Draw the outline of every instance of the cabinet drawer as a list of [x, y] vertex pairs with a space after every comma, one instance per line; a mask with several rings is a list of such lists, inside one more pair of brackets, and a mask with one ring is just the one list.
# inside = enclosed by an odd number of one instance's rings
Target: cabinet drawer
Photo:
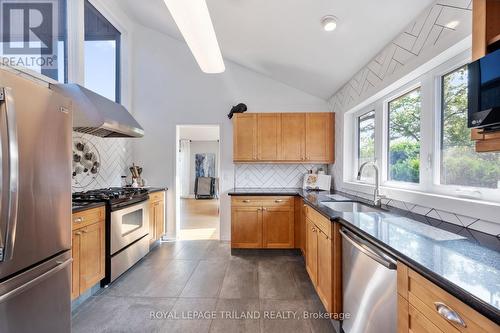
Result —
[[163, 191], [158, 191], [160, 192], [156, 192], [149, 194], [149, 196], [150, 200], [154, 202], [155, 201], [162, 201], [164, 200], [164, 196], [165, 192]]
[[[453, 296], [412, 270], [408, 268], [408, 303], [412, 306], [428, 319], [440, 330], [444, 332], [488, 333], [493, 332], [500, 332], [500, 327], [477, 312]], [[439, 308], [442, 311], [453, 311], [463, 320], [464, 325], [445, 319], [438, 311]]]
[[103, 205], [102, 207], [92, 208], [87, 210], [72, 214], [73, 230], [79, 229], [97, 222], [101, 221], [105, 219], [105, 208]]
[[261, 207], [262, 205], [262, 197], [244, 196], [232, 196], [231, 199], [232, 206], [237, 207]]
[[276, 197], [263, 197], [261, 198], [262, 206], [267, 207], [293, 207], [294, 205], [293, 197], [282, 196], [278, 196]]
[[314, 209], [306, 205], [305, 210], [305, 212], [306, 218], [310, 219], [321, 231], [329, 237], [333, 236], [332, 235], [332, 222]]

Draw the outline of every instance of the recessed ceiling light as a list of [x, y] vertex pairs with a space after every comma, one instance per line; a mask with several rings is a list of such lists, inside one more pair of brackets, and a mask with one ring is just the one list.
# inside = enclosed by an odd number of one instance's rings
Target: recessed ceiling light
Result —
[[329, 32], [335, 30], [337, 26], [337, 18], [333, 16], [329, 15], [322, 17], [321, 23], [323, 26], [324, 30]]
[[205, 0], [164, 0], [174, 20], [202, 71], [206, 73], [219, 73], [224, 72], [225, 68], [223, 60], [217, 40], [215, 32]]
[[449, 22], [445, 25], [447, 28], [454, 29], [458, 26], [460, 22], [456, 20], [453, 20]]

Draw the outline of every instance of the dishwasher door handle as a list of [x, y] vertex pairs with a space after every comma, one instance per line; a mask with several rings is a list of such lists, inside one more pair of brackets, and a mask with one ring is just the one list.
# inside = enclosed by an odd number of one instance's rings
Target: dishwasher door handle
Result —
[[344, 239], [350, 243], [360, 251], [369, 257], [385, 267], [392, 270], [395, 270], [397, 266], [395, 261], [389, 258], [384, 257], [369, 248], [366, 244], [362, 244], [358, 242], [350, 236], [348, 232], [342, 229], [338, 230]]

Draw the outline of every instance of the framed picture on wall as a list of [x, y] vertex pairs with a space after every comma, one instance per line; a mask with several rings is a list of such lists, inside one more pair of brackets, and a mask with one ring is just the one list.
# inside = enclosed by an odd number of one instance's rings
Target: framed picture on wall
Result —
[[195, 156], [195, 177], [215, 177], [215, 153], [196, 153]]

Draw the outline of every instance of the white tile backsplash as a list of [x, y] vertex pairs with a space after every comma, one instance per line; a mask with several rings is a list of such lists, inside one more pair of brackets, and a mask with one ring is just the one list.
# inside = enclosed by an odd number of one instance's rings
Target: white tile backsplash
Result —
[[74, 192], [114, 186], [119, 186], [121, 182], [121, 176], [130, 174], [128, 169], [132, 164], [131, 144], [130, 139], [124, 138], [102, 138], [77, 132], [73, 132], [73, 143], [77, 140], [83, 140], [92, 144], [98, 152], [101, 166], [98, 173], [94, 179], [86, 179], [80, 183], [73, 179], [72, 184], [72, 191]]
[[262, 187], [271, 188], [302, 188], [304, 174], [314, 167], [321, 168], [326, 171], [326, 165], [300, 164], [236, 164], [235, 167], [235, 180], [234, 178], [235, 187], [240, 188], [258, 188]]

